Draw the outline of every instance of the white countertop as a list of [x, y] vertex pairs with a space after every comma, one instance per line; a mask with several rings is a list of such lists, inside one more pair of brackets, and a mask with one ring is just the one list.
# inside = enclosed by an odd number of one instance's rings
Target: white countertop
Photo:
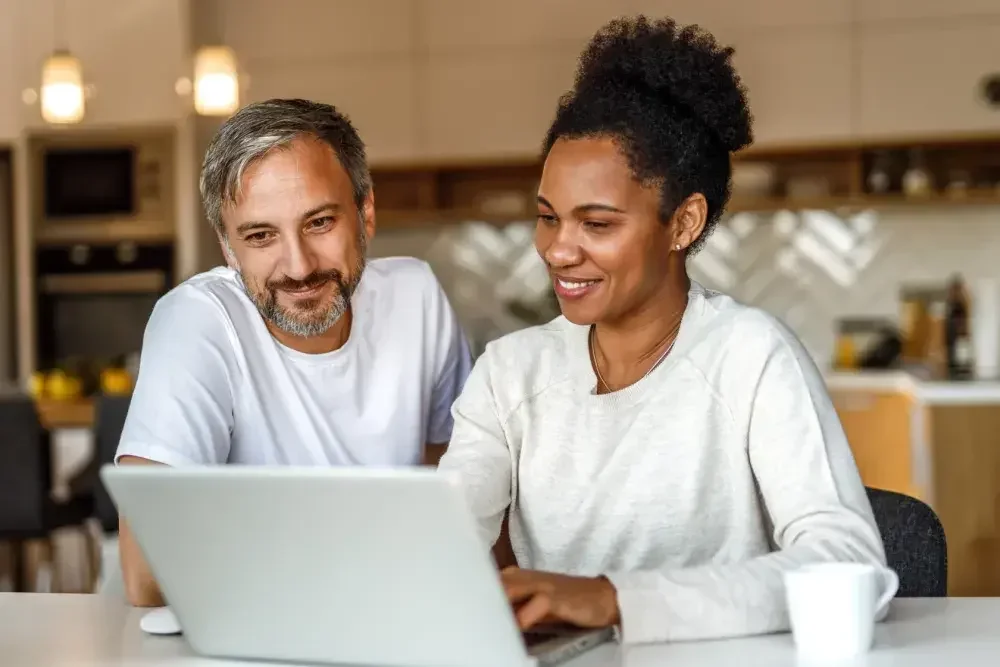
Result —
[[974, 405], [981, 404], [1000, 404], [1000, 380], [961, 380], [951, 381], [925, 380], [910, 372], [899, 370], [875, 371], [871, 369], [854, 372], [832, 371], [823, 374], [830, 391], [904, 392], [920, 402], [934, 404]]
[[[14, 667], [221, 667], [231, 665], [266, 667], [264, 663], [212, 660], [194, 656], [182, 637], [147, 637], [137, 627], [144, 610], [130, 609], [118, 598], [94, 595], [4, 594], [0, 594], [0, 663]], [[864, 663], [865, 667], [938, 667], [945, 664], [966, 667], [994, 667], [1000, 663], [1000, 598], [954, 598], [933, 600], [895, 600], [888, 619], [877, 627], [875, 647]], [[791, 667], [797, 663], [790, 635], [784, 634], [736, 640], [634, 647], [602, 646], [567, 664], [567, 667], [732, 667]]]

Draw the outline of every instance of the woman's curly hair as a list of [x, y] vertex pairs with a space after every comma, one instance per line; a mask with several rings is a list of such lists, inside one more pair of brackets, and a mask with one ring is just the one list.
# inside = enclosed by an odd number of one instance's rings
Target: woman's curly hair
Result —
[[556, 116], [544, 140], [543, 157], [559, 138], [614, 137], [638, 181], [661, 188], [660, 218], [667, 222], [680, 203], [693, 193], [702, 193], [707, 201], [708, 217], [704, 231], [688, 250], [696, 251], [715, 227], [728, 200], [731, 187], [730, 154], [752, 144], [752, 119], [744, 87], [732, 64], [733, 48], [720, 46], [712, 35], [697, 26], [680, 27], [671, 19], [651, 20], [643, 16], [615, 19], [598, 31], [580, 57], [574, 88], [560, 99]]

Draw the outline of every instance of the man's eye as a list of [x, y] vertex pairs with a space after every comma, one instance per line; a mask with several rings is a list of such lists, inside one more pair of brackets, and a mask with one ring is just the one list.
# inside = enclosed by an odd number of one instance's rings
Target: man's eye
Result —
[[334, 218], [330, 216], [325, 216], [323, 217], [314, 219], [310, 221], [309, 226], [315, 229], [326, 227], [334, 222]]

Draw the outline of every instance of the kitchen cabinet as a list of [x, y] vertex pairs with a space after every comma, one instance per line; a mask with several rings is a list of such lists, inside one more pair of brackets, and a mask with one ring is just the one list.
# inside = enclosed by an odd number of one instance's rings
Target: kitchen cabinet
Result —
[[768, 31], [749, 32], [736, 35], [733, 41], [735, 52], [733, 61], [747, 89], [754, 120], [755, 146], [819, 143], [849, 140], [852, 134], [851, 117], [852, 84], [851, 79], [851, 32], [848, 26], [783, 31], [779, 37]]
[[545, 133], [555, 114], [559, 96], [571, 88], [580, 45], [565, 47], [540, 47], [431, 56], [427, 61], [419, 102], [419, 117], [424, 139], [423, 152], [425, 158], [436, 161], [520, 158], [538, 156]]
[[898, 492], [917, 497], [922, 495], [912, 475], [911, 444], [911, 411], [913, 407], [913, 399], [908, 393], [898, 390], [851, 389], [830, 392], [852, 451], [863, 482], [867, 486]]
[[927, 406], [925, 431], [927, 448], [933, 483], [929, 501], [944, 526], [948, 548], [949, 566], [949, 596], [1000, 596], [1000, 399], [992, 402], [933, 404]]
[[1000, 128], [1000, 112], [983, 101], [980, 92], [981, 81], [986, 75], [1000, 71], [1000, 17], [972, 21], [869, 24], [861, 27], [857, 88], [859, 92], [858, 134], [865, 139], [887, 137], [997, 132]]
[[988, 381], [956, 382], [936, 382], [860, 373], [851, 377], [827, 377], [828, 386], [865, 485], [906, 493], [924, 501], [935, 511], [945, 531], [948, 555], [948, 594], [954, 596], [1000, 596], [1000, 401], [1000, 383]]
[[941, 0], [865, 0], [857, 4], [861, 22], [923, 20], [939, 20], [944, 19], [985, 17], [992, 16], [1000, 17], [1000, 4], [995, 0], [949, 0], [945, 3]]

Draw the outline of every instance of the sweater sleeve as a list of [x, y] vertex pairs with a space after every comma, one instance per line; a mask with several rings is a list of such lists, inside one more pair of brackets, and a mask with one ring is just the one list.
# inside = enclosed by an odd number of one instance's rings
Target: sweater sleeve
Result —
[[750, 402], [747, 441], [749, 459], [773, 533], [775, 552], [739, 563], [703, 565], [687, 568], [611, 573], [607, 575], [617, 590], [624, 642], [636, 643], [735, 637], [789, 630], [783, 578], [784, 572], [806, 563], [828, 561], [871, 563], [885, 573], [885, 551], [867, 497], [841, 425], [820, 374], [799, 342], [784, 331], [778, 331], [776, 344], [767, 356]]
[[489, 376], [487, 352], [477, 359], [461, 393], [451, 409], [454, 422], [451, 439], [446, 452], [440, 460], [438, 470], [455, 474], [462, 484], [465, 497], [478, 526], [480, 536], [488, 550], [498, 539], [504, 514], [510, 502], [512, 473], [511, 457]]

